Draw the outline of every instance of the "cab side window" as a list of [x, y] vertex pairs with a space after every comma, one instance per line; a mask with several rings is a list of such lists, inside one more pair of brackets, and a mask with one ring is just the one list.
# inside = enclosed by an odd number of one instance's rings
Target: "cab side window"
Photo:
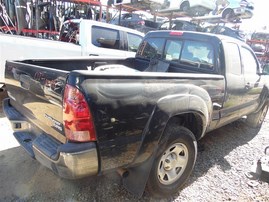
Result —
[[131, 33], [127, 33], [128, 49], [128, 51], [135, 52], [136, 52], [142, 40], [142, 37]]
[[242, 69], [241, 58], [239, 48], [237, 44], [233, 43], [225, 43], [225, 49], [229, 50], [230, 51], [225, 51], [225, 54], [227, 54], [226, 68], [226, 72], [228, 72], [230, 74], [236, 75], [238, 76], [242, 74]]
[[243, 63], [244, 74], [253, 74], [253, 75], [257, 74], [258, 66], [258, 65], [254, 56], [251, 51], [243, 47], [241, 49], [242, 64]]
[[119, 31], [117, 30], [102, 27], [94, 26], [92, 28], [92, 44], [98, 47], [114, 49], [119, 49], [120, 43], [119, 45], [120, 39]]

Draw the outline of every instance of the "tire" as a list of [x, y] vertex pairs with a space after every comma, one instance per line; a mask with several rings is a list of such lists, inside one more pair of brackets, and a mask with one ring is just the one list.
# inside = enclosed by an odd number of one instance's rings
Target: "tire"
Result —
[[234, 20], [235, 16], [234, 11], [231, 9], [227, 9], [223, 11], [222, 16], [223, 19], [231, 22]]
[[187, 12], [190, 8], [189, 2], [183, 2], [180, 6], [180, 10], [184, 12]]
[[255, 128], [259, 128], [261, 127], [264, 120], [266, 116], [268, 110], [269, 102], [266, 102], [263, 106], [258, 112], [254, 113], [251, 114], [247, 116], [246, 122], [249, 127]]
[[163, 143], [159, 144], [159, 150], [157, 154], [151, 170], [147, 184], [147, 190], [151, 196], [158, 198], [162, 198], [170, 196], [178, 192], [179, 190], [184, 184], [190, 175], [192, 171], [196, 161], [197, 151], [197, 143], [195, 138], [192, 132], [186, 128], [181, 126], [171, 125], [165, 130], [164, 137], [170, 138]]

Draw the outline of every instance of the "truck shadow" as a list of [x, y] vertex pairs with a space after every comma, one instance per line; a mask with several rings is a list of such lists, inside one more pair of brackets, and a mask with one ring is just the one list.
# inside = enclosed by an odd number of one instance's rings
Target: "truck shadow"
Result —
[[[119, 175], [115, 172], [108, 173], [104, 175], [95, 177], [89, 177], [79, 180], [69, 180], [60, 178], [48, 169], [41, 165], [36, 161], [30, 158], [21, 147], [17, 147], [0, 151], [0, 177], [4, 183], [0, 190], [0, 201], [45, 201], [49, 200], [54, 201], [137, 201], [155, 201], [146, 192], [140, 200], [123, 188]], [[259, 131], [245, 126], [244, 123], [237, 122], [221, 128], [209, 134], [198, 143], [199, 149], [196, 166], [191, 176], [186, 185], [188, 186], [195, 182], [200, 177], [206, 174], [208, 170], [216, 165], [220, 167], [224, 171], [232, 168], [229, 162], [225, 160], [225, 156], [229, 154], [234, 149], [242, 145], [246, 144], [256, 136]]]
[[121, 185], [121, 180], [118, 174], [114, 172], [104, 175], [96, 177], [89, 177], [78, 180], [72, 180], [62, 179], [33, 159], [29, 157], [22, 147], [16, 147], [0, 151], [0, 177], [2, 181], [2, 185], [0, 191], [0, 201], [138, 201], [138, 199], [134, 196], [126, 191]]

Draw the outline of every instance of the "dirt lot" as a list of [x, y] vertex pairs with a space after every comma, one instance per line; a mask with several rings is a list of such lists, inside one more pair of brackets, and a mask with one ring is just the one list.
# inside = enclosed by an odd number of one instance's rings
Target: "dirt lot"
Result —
[[[249, 185], [250, 180], [244, 174], [251, 169], [251, 164], [263, 155], [264, 148], [269, 145], [268, 128], [269, 130], [269, 117], [268, 115], [262, 128], [259, 130], [250, 129], [240, 122], [234, 123], [215, 131], [204, 138], [199, 144], [199, 152], [196, 165], [193, 174], [183, 190], [178, 195], [163, 201], [269, 201], [269, 188], [268, 183], [261, 181], [254, 181], [253, 187]], [[96, 177], [91, 177], [77, 181], [73, 181], [62, 179], [55, 175], [49, 170], [28, 156], [25, 152], [12, 137], [12, 131], [7, 120], [3, 114], [1, 106], [0, 117], [1, 138], [0, 145], [0, 201], [155, 201], [146, 194], [139, 200], [125, 190], [122, 186], [120, 177], [115, 173], [111, 173], [104, 176]], [[4, 96], [1, 92], [1, 101]]]

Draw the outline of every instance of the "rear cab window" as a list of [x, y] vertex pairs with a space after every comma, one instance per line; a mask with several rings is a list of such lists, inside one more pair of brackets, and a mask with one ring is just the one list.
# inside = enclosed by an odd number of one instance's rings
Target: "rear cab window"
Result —
[[137, 53], [137, 57], [139, 57], [147, 59], [162, 59], [163, 50], [165, 42], [165, 39], [163, 38], [151, 38], [144, 40], [139, 49]]
[[192, 71], [196, 71], [200, 72], [202, 71], [209, 72], [214, 71], [215, 57], [214, 50], [213, 46], [209, 43], [205, 42], [190, 40], [183, 40], [168, 38], [169, 39], [161, 38], [150, 38], [145, 40], [139, 49], [137, 56], [146, 59], [160, 59], [165, 61], [169, 61], [172, 66], [173, 66], [174, 70], [183, 68]]
[[213, 70], [214, 66], [214, 61], [215, 59], [213, 46], [210, 43], [197, 41], [186, 40], [183, 45], [182, 51], [181, 53], [180, 62], [181, 64], [185, 64], [191, 66], [195, 68], [200, 68], [204, 69]]

